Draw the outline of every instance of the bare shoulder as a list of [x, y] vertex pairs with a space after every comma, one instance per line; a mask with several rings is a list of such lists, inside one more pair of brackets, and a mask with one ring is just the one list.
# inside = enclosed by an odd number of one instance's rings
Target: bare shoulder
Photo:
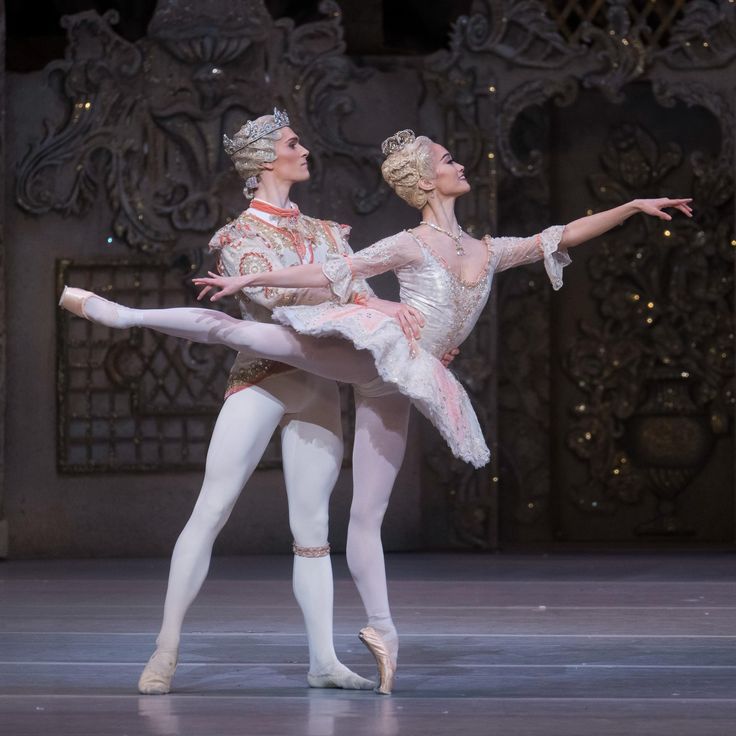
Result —
[[466, 252], [483, 254], [491, 250], [492, 244], [492, 238], [490, 234], [483, 235], [479, 238], [476, 238], [465, 232], [461, 242], [463, 247]]
[[493, 238], [488, 232], [479, 238], [475, 238], [469, 237], [470, 241], [474, 244], [479, 246], [488, 247], [491, 245]]

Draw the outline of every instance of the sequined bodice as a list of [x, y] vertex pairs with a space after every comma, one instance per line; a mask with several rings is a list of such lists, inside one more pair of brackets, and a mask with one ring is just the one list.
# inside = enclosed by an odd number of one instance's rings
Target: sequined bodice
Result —
[[[474, 326], [487, 302], [494, 273], [542, 260], [555, 288], [562, 285], [562, 270], [571, 260], [561, 245], [565, 227], [555, 226], [529, 238], [484, 238], [488, 261], [472, 282], [462, 280], [415, 232], [405, 231], [388, 236], [353, 255], [328, 257], [322, 269], [337, 302], [313, 306], [280, 307], [276, 311], [277, 320], [304, 335], [342, 337], [373, 357], [378, 378], [356, 387], [356, 392], [368, 398], [396, 386], [438, 428], [456, 456], [480, 467], [489, 461], [489, 453], [483, 433], [468, 396], [460, 384], [438, 359], [450, 349], [462, 343]], [[419, 311], [426, 318], [418, 350], [410, 350], [400, 324], [353, 300], [355, 279], [371, 277], [393, 271], [399, 280], [401, 301]], [[467, 258], [462, 261], [464, 270], [475, 270], [475, 258]]]
[[456, 275], [426, 247], [422, 245], [423, 257], [422, 262], [395, 270], [400, 286], [400, 300], [418, 310], [425, 316], [425, 325], [422, 331], [421, 342], [422, 347], [438, 357], [462, 343], [474, 327], [487, 301], [490, 292], [492, 277], [489, 263], [474, 283], [464, 282]]

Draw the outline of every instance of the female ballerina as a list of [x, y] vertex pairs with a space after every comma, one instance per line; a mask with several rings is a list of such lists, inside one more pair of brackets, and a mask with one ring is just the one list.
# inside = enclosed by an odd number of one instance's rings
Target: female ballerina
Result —
[[[388, 606], [379, 526], [404, 452], [409, 399], [434, 423], [457, 456], [479, 467], [486, 463], [490, 454], [465, 392], [438, 358], [468, 335], [487, 301], [494, 272], [542, 259], [555, 289], [562, 286], [562, 269], [571, 262], [566, 250], [602, 234], [639, 212], [670, 221], [666, 208], [674, 208], [691, 217], [690, 199], [638, 200], [546, 230], [530, 238], [472, 238], [459, 227], [454, 212], [455, 199], [470, 190], [462, 168], [443, 146], [404, 130], [384, 141], [383, 176], [398, 195], [422, 212], [422, 222], [415, 229], [395, 234], [351, 256], [329, 258], [324, 267], [315, 264], [227, 279], [215, 276], [197, 281], [206, 288], [223, 287], [217, 298], [244, 287], [329, 287], [336, 300], [315, 306], [282, 307], [274, 310], [274, 318], [292, 327], [245, 323], [212, 310], [187, 308], [159, 310], [132, 310], [81, 290], [66, 289], [60, 304], [80, 316], [113, 327], [141, 326], [197, 342], [225, 345], [252, 355], [281, 361], [321, 376], [354, 384], [356, 392], [356, 445], [354, 449], [355, 476], [379, 476], [371, 503], [376, 515], [370, 528], [349, 531], [347, 553], [351, 570], [363, 566], [376, 598], [362, 594], [370, 625], [361, 631], [361, 638], [377, 659], [380, 679], [379, 692], [391, 692], [397, 660], [398, 639]], [[401, 302], [419, 310], [425, 323], [418, 341], [407, 341], [396, 321], [362, 304], [344, 304], [354, 292], [357, 279], [393, 270], [400, 281]], [[359, 456], [357, 448], [363, 432], [373, 439], [360, 445], [366, 456]]]

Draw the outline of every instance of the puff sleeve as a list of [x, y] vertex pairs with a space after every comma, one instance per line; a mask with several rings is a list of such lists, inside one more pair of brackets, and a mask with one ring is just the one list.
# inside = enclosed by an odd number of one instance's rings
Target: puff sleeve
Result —
[[566, 249], [559, 246], [566, 226], [552, 226], [533, 236], [524, 238], [508, 237], [492, 238], [490, 246], [493, 266], [493, 270], [497, 272], [521, 265], [530, 264], [539, 260], [543, 260], [546, 271], [554, 289], [559, 290], [563, 286], [562, 270], [572, 262]]
[[394, 271], [416, 261], [419, 257], [418, 247], [402, 233], [384, 239], [351, 255], [329, 256], [323, 267], [323, 271], [329, 282], [331, 291], [340, 302], [344, 303], [350, 300], [354, 292], [355, 285], [367, 278], [389, 271]]

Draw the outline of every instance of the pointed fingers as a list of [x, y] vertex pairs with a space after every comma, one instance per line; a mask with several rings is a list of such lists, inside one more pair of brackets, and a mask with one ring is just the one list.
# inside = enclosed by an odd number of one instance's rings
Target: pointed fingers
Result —
[[407, 340], [411, 343], [413, 336], [413, 331], [405, 316], [399, 313], [398, 317], [401, 328]]
[[411, 314], [413, 315], [417, 322], [420, 327], [423, 327], [425, 323], [423, 315], [419, 311], [412, 307], [410, 307]]

